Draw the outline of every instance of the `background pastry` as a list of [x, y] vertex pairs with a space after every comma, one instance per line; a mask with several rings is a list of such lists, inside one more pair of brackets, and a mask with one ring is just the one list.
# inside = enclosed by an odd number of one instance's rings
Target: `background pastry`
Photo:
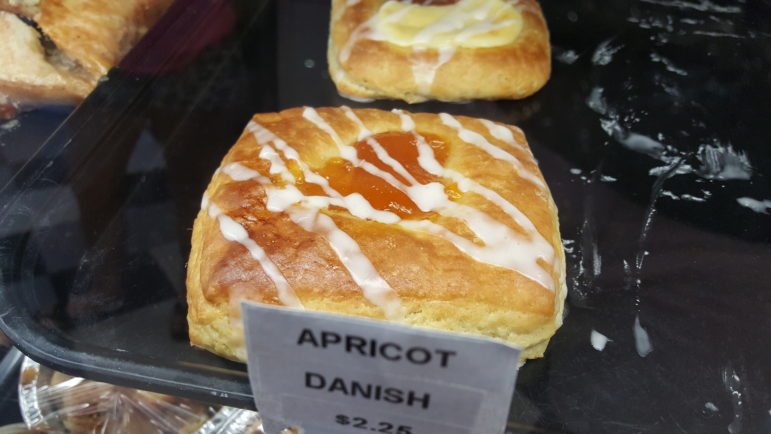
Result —
[[6, 96], [10, 102], [25, 102], [43, 99], [51, 102], [76, 103], [85, 97], [95, 85], [95, 79], [61, 57], [48, 54], [41, 41], [42, 36], [35, 28], [29, 25], [16, 15], [0, 11], [0, 93]]
[[498, 338], [524, 348], [523, 358], [540, 357], [561, 321], [564, 296], [564, 260], [554, 203], [521, 131], [508, 125], [459, 116], [329, 108], [305, 108], [255, 115], [238, 141], [226, 156], [207, 189], [193, 231], [188, 274], [188, 319], [191, 343], [226, 357], [242, 361], [246, 358], [240, 319], [241, 300], [399, 321], [411, 325]]
[[83, 99], [96, 85], [97, 81], [118, 63], [160, 17], [173, 0], [24, 0], [0, 0], [0, 94], [5, 94], [14, 102], [58, 102], [75, 103]]
[[201, 432], [203, 425], [221, 408], [188, 399], [128, 388], [67, 375], [38, 364], [29, 359], [24, 359], [19, 381], [19, 405], [29, 432], [42, 433], [62, 433], [85, 434], [108, 433], [135, 434], [175, 434]]
[[330, 74], [341, 94], [354, 98], [398, 98], [412, 103], [433, 99], [448, 101], [475, 99], [519, 99], [531, 95], [543, 86], [550, 76], [550, 51], [548, 30], [539, 5], [535, 0], [440, 0], [413, 1], [391, 0], [333, 0], [328, 49], [328, 59]]

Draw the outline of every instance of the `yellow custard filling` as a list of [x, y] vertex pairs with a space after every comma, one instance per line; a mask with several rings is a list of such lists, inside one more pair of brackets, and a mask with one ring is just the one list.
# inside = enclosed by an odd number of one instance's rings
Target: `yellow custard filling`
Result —
[[394, 0], [389, 0], [382, 5], [375, 17], [375, 28], [384, 40], [400, 46], [414, 46], [432, 48], [439, 48], [449, 46], [474, 47], [491, 47], [509, 44], [518, 36], [522, 28], [522, 15], [511, 3], [503, 0], [461, 0], [454, 4], [441, 6], [412, 4]]

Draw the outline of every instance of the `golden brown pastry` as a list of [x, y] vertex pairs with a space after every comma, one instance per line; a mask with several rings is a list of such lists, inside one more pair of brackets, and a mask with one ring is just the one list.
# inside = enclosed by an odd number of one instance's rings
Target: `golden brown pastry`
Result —
[[0, 11], [4, 11], [24, 16], [33, 20], [35, 16], [39, 11], [40, 0], [0, 0]]
[[98, 77], [106, 74], [110, 68], [116, 65], [160, 17], [173, 0], [42, 0], [36, 20], [41, 29], [66, 55], [75, 60], [92, 75]]
[[333, 0], [328, 49], [329, 72], [341, 94], [355, 99], [386, 98], [401, 99], [411, 103], [434, 99], [449, 101], [476, 99], [520, 99], [533, 94], [545, 84], [550, 75], [550, 50], [548, 30], [537, 0]]
[[524, 348], [523, 358], [540, 357], [561, 321], [565, 289], [564, 259], [555, 206], [521, 130], [515, 127], [469, 117], [363, 109], [306, 107], [255, 115], [236, 144], [225, 157], [203, 196], [202, 208], [194, 224], [187, 280], [188, 318], [191, 343], [237, 361], [246, 358], [240, 315], [241, 300], [390, 320], [410, 325], [497, 338]]
[[61, 59], [61, 57], [48, 55], [40, 40], [41, 36], [36, 29], [26, 24], [14, 14], [0, 12], [0, 93], [8, 96], [12, 102], [38, 101], [43, 98], [51, 102], [75, 103], [85, 97], [95, 85], [95, 80]]
[[[10, 97], [12, 102], [53, 102], [76, 103], [84, 98], [95, 86], [99, 78], [118, 63], [160, 17], [173, 0], [0, 0], [0, 93]], [[13, 14], [17, 14], [35, 22], [42, 33], [23, 21]]]

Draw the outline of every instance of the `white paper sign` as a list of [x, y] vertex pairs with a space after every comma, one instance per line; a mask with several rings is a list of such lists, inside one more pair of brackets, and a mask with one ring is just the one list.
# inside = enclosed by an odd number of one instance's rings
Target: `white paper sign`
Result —
[[463, 336], [354, 317], [243, 303], [242, 308], [247, 343], [249, 376], [257, 407], [267, 434], [273, 434], [292, 426], [301, 427], [306, 434], [375, 433], [400, 434], [491, 434], [504, 432], [517, 372], [520, 350], [497, 341]]

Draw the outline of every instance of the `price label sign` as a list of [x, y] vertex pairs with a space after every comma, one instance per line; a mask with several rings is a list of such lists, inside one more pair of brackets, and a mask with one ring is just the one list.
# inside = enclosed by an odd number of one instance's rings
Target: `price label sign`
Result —
[[288, 309], [245, 302], [242, 307], [247, 344], [249, 376], [257, 407], [262, 417], [266, 434], [275, 434], [288, 427], [300, 427], [305, 434], [377, 433], [400, 434], [503, 434], [516, 378], [520, 350], [500, 342], [354, 317]]

